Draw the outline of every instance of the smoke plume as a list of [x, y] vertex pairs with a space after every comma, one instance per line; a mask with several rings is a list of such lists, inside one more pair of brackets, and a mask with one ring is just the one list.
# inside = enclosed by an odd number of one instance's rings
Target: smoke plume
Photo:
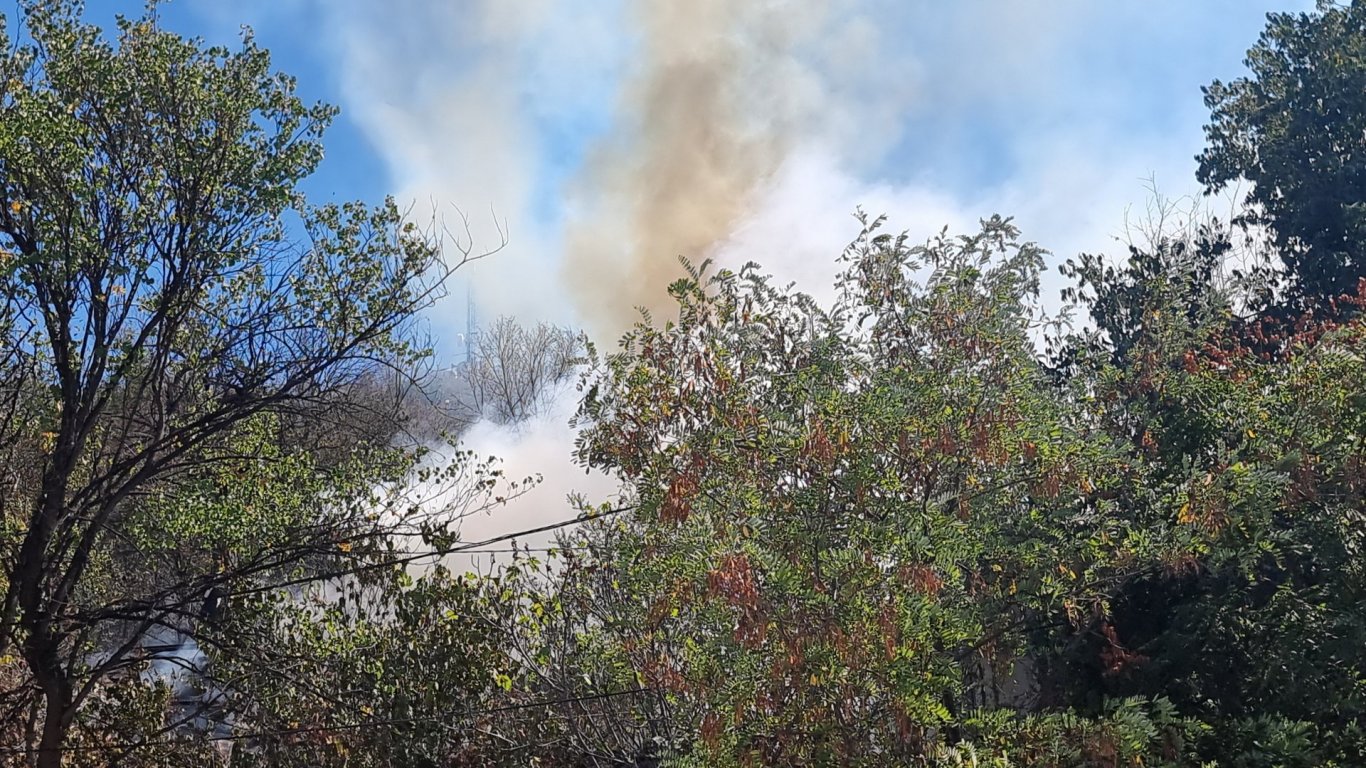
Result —
[[756, 187], [775, 170], [785, 136], [765, 128], [745, 107], [751, 94], [741, 73], [751, 61], [740, 18], [740, 3], [733, 0], [705, 0], [685, 5], [655, 0], [636, 6], [642, 38], [637, 68], [626, 84], [619, 108], [619, 126], [589, 159], [575, 195], [582, 209], [567, 231], [564, 272], [578, 302], [581, 314], [600, 327], [618, 328], [630, 324], [634, 307], [660, 308], [665, 285], [678, 274], [677, 254], [696, 260], [730, 232], [747, 211]]
[[678, 256], [697, 262], [710, 256], [754, 212], [759, 194], [797, 143], [827, 132], [834, 120], [820, 108], [827, 86], [821, 75], [823, 52], [815, 44], [829, 36], [830, 2], [795, 3], [747, 0], [645, 0], [633, 4], [631, 20], [639, 34], [631, 67], [619, 95], [613, 127], [590, 154], [580, 175], [571, 183], [562, 273], [589, 328], [602, 333], [623, 329], [636, 319], [636, 307], [659, 311], [671, 305], [664, 288], [681, 274]]
[[[488, 210], [509, 226], [509, 247], [459, 274], [473, 282], [481, 313], [585, 326], [605, 349], [642, 306], [664, 320], [673, 310], [664, 288], [682, 273], [676, 258], [715, 258], [730, 267], [751, 259], [807, 292], [828, 292], [839, 250], [859, 233], [849, 214], [859, 205], [919, 239], [946, 226], [969, 232], [981, 215], [1014, 214], [1026, 235], [1064, 255], [1110, 248], [1127, 203], [1145, 197], [1144, 180], [1154, 175], [1165, 184], [1190, 178], [1205, 113], [1197, 86], [1210, 75], [1236, 76], [1244, 45], [1265, 22], [1253, 5], [1231, 2], [1090, 3], [1083, 0], [434, 0], [301, 3], [315, 10], [335, 51], [344, 115], [370, 140], [392, 178], [374, 181], [406, 202], [460, 207], [471, 214], [476, 249], [499, 241]], [[547, 476], [537, 496], [470, 525], [466, 538], [532, 520], [554, 520], [567, 510], [560, 500], [587, 480], [567, 461], [573, 433], [553, 418], [526, 425], [518, 435], [487, 424], [466, 436], [476, 450], [528, 458], [526, 470]], [[430, 317], [434, 334], [450, 351], [467, 324], [460, 289]], [[1161, 61], [1151, 56], [1157, 48], [1181, 53]], [[274, 9], [282, 0], [251, 0]]]

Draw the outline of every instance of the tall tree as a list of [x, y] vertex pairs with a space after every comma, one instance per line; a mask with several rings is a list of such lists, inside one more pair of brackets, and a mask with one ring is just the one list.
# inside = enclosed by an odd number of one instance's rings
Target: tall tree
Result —
[[[580, 572], [622, 594], [614, 609], [581, 634], [585, 645], [607, 648], [604, 667], [626, 665], [671, 704], [670, 757], [675, 765], [884, 764], [925, 760], [968, 735], [966, 729], [1021, 706], [1010, 667], [1028, 656], [1029, 639], [1069, 625], [1084, 635], [1102, 631], [1108, 587], [1180, 550], [1147, 520], [1115, 516], [1114, 497], [1135, 476], [1116, 443], [1085, 428], [1075, 408], [1049, 384], [1031, 343], [1042, 254], [999, 217], [968, 237], [941, 236], [919, 247], [870, 227], [849, 250], [837, 306], [824, 311], [809, 298], [773, 288], [755, 267], [703, 277], [697, 270], [672, 287], [681, 304], [677, 322], [639, 326], [595, 368], [584, 404], [580, 459], [622, 478], [638, 511], [609, 549]], [[1128, 754], [1150, 754], [1168, 722], [1146, 736], [1127, 734], [1123, 725], [1090, 725], [1127, 745]], [[1079, 759], [1102, 759], [1100, 748], [1078, 740]], [[639, 734], [651, 725], [641, 713], [622, 728]]]
[[1295, 313], [1310, 309], [1331, 310], [1330, 303], [1344, 294], [1357, 295], [1359, 279], [1366, 276], [1366, 96], [1366, 3], [1320, 0], [1316, 12], [1270, 14], [1267, 26], [1245, 60], [1251, 74], [1228, 83], [1216, 81], [1205, 89], [1205, 100], [1212, 113], [1206, 132], [1210, 144], [1199, 156], [1198, 179], [1212, 192], [1243, 179], [1251, 183], [1245, 198], [1251, 209], [1246, 221], [1270, 227], [1281, 263], [1284, 305]]
[[[1360, 566], [1348, 555], [1361, 547], [1362, 318], [1350, 318], [1366, 301], [1342, 296], [1336, 322], [1280, 324], [1288, 332], [1278, 338], [1263, 333], [1263, 323], [1243, 325], [1231, 309], [1248, 301], [1237, 281], [1221, 281], [1217, 229], [1201, 227], [1132, 252], [1129, 262], [1114, 267], [1088, 256], [1063, 268], [1078, 282], [1068, 295], [1080, 301], [1094, 323], [1069, 335], [1063, 346], [1079, 413], [1096, 429], [1128, 445], [1129, 462], [1141, 476], [1117, 498], [1119, 515], [1144, 521], [1148, 535], [1173, 535], [1188, 542], [1185, 560], [1118, 585], [1110, 600], [1109, 637], [1088, 643], [1078, 636], [1061, 655], [1060, 698], [1079, 706], [1098, 694], [1164, 696], [1179, 712], [1205, 722], [1200, 748], [1205, 757], [1282, 765], [1343, 764], [1359, 751], [1363, 669]], [[1096, 664], [1095, 645], [1113, 642], [1133, 655], [1119, 667]]]
[[473, 357], [461, 367], [458, 383], [462, 390], [457, 395], [458, 406], [473, 420], [488, 418], [498, 423], [514, 423], [534, 417], [542, 412], [573, 372], [582, 355], [582, 338], [569, 328], [558, 327], [542, 322], [533, 327], [521, 325], [512, 317], [502, 316], [491, 327], [474, 331], [471, 346]]
[[[322, 159], [321, 136], [335, 109], [301, 102], [292, 79], [272, 71], [269, 56], [247, 34], [238, 50], [204, 46], [157, 28], [154, 16], [119, 20], [113, 40], [82, 20], [78, 2], [21, 2], [18, 29], [0, 28], [0, 276], [4, 417], [2, 443], [28, 448], [5, 492], [6, 535], [0, 656], [16, 647], [42, 697], [37, 765], [54, 767], [80, 707], [107, 677], [130, 667], [141, 637], [158, 625], [183, 629], [208, 592], [256, 589], [269, 579], [298, 578], [305, 563], [382, 531], [353, 504], [325, 514], [328, 491], [295, 481], [298, 507], [274, 517], [282, 527], [256, 541], [235, 531], [248, 550], [235, 553], [230, 540], [202, 534], [190, 544], [199, 555], [155, 572], [166, 580], [131, 579], [122, 591], [108, 576], [143, 556], [148, 567], [163, 561], [157, 539], [174, 535], [146, 525], [150, 520], [270, 502], [243, 500], [257, 471], [291, 459], [276, 449], [280, 418], [306, 418], [343, 405], [336, 396], [379, 367], [408, 369], [424, 357], [413, 316], [436, 299], [453, 264], [442, 261], [437, 239], [407, 220], [393, 204], [309, 207], [296, 186]], [[393, 463], [352, 475], [351, 491], [394, 473]]]

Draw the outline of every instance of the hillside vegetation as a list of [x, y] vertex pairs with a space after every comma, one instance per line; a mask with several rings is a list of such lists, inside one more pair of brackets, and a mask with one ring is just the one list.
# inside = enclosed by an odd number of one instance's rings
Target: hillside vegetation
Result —
[[[450, 248], [439, 223], [412, 222], [395, 203], [310, 205], [297, 185], [317, 167], [332, 107], [306, 104], [249, 35], [231, 51], [173, 35], [149, 17], [98, 30], [72, 1], [23, 2], [0, 36], [0, 759], [3, 766], [243, 766], [1352, 766], [1366, 751], [1366, 3], [1321, 3], [1313, 13], [1273, 15], [1249, 55], [1247, 76], [1205, 89], [1210, 115], [1198, 179], [1211, 193], [1239, 183], [1247, 192], [1234, 219], [1163, 217], [1122, 253], [1062, 255], [1064, 316], [1039, 289], [1050, 255], [1001, 214], [972, 230], [913, 243], [884, 218], [862, 215], [828, 305], [771, 282], [759, 264], [733, 271], [684, 261], [670, 290], [677, 312], [642, 320], [615, 344], [586, 344], [569, 331], [502, 321], [470, 345], [477, 357], [436, 378], [420, 321], [455, 269], [482, 254]], [[578, 369], [575, 461], [620, 483], [616, 498], [572, 500], [542, 515], [560, 539], [550, 551], [519, 548], [487, 575], [457, 573], [465, 554], [511, 543], [461, 541], [460, 519], [500, 507], [533, 485], [460, 448], [458, 431], [481, 418], [507, 425], [531, 416]]]

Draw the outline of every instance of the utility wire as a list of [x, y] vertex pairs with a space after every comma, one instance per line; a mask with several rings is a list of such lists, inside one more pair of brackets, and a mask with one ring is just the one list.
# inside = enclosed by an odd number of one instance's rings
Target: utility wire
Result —
[[438, 557], [486, 548], [491, 545], [515, 539], [523, 536], [551, 531], [634, 510], [635, 506], [625, 506], [591, 513], [529, 529], [508, 533], [478, 541], [416, 553], [316, 574], [311, 574], [293, 579], [243, 589], [227, 593], [224, 597], [232, 598], [272, 591], [289, 587], [329, 580], [381, 569], [412, 564], [425, 558]]
[[[411, 553], [406, 556], [324, 574], [316, 574], [295, 580], [232, 592], [227, 596], [240, 596], [351, 575], [365, 571], [407, 564], [429, 557], [438, 557], [465, 552], [478, 552], [492, 545], [528, 535], [546, 532], [634, 510], [634, 506], [625, 506], [586, 514], [529, 529], [525, 529], [451, 547]], [[535, 701], [467, 712], [461, 714], [400, 719], [374, 720], [358, 723], [248, 732], [212, 737], [210, 741], [236, 741], [273, 735], [286, 735], [317, 732], [352, 730], [389, 725], [424, 722], [456, 716], [467, 717], [537, 707], [597, 700], [645, 692], [653, 689], [637, 688], [578, 697]], [[61, 752], [131, 750], [154, 746], [179, 744], [179, 740], [164, 739], [99, 745], [60, 747]], [[38, 750], [0, 747], [0, 754], [29, 754]]]
[[[466, 719], [479, 716], [541, 707], [588, 702], [650, 692], [655, 690], [647, 686], [578, 696], [544, 699], [459, 712], [417, 717], [377, 719], [359, 722], [246, 731], [224, 735], [208, 736], [209, 742], [235, 742], [271, 736], [283, 736], [340, 731], [352, 731], [386, 726]], [[156, 739], [94, 745], [76, 745], [59, 747], [57, 751], [67, 753], [141, 749], [156, 746], [183, 746], [186, 739]], [[38, 749], [16, 748], [0, 748], [0, 754], [28, 754], [43, 751]]]

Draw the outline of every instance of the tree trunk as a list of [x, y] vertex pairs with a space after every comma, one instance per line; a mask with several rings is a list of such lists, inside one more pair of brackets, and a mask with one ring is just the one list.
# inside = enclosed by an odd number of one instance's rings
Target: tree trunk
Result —
[[36, 768], [60, 768], [64, 757], [63, 749], [70, 722], [69, 718], [72, 696], [71, 686], [59, 678], [44, 686], [46, 702], [44, 723], [38, 749]]

